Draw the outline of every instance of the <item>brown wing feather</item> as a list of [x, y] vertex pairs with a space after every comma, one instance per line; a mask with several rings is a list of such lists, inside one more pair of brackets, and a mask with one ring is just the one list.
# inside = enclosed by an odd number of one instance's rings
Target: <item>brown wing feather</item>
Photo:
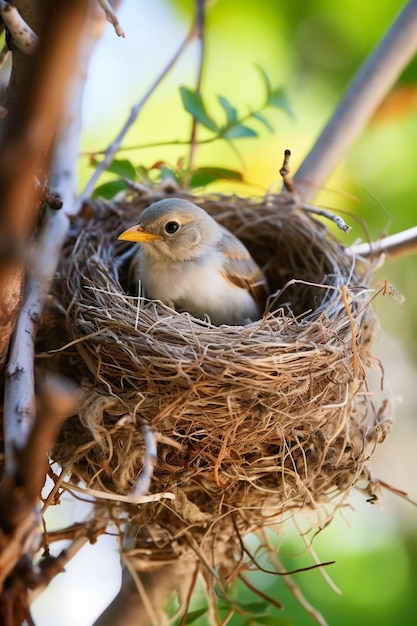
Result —
[[226, 229], [222, 229], [223, 233], [218, 245], [225, 256], [224, 271], [225, 278], [235, 285], [243, 289], [247, 289], [254, 299], [260, 311], [263, 312], [267, 296], [267, 284], [266, 279], [261, 269], [255, 262], [242, 242], [238, 239]]

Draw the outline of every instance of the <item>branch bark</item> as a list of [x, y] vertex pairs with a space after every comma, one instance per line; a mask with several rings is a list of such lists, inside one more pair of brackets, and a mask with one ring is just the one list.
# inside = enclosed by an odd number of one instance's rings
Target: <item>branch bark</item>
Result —
[[[65, 123], [55, 142], [55, 149], [50, 171], [50, 183], [60, 195], [65, 207], [59, 211], [47, 209], [32, 252], [23, 305], [19, 313], [6, 373], [4, 417], [5, 427], [5, 475], [0, 486], [0, 513], [1, 583], [7, 578], [7, 592], [0, 597], [0, 614], [9, 615], [7, 624], [20, 624], [22, 615], [29, 621], [27, 588], [36, 584], [41, 572], [31, 561], [39, 545], [39, 516], [36, 506], [47, 470], [47, 454], [63, 418], [76, 411], [74, 391], [59, 392], [55, 384], [53, 395], [41, 395], [41, 401], [35, 402], [33, 365], [35, 333], [45, 298], [55, 271], [61, 246], [68, 228], [75, 197], [75, 170], [78, 153], [82, 93], [86, 71], [86, 63], [94, 43], [106, 21], [100, 10], [99, 28], [94, 18], [88, 21], [88, 40], [82, 50], [84, 62], [78, 65], [78, 77], [72, 85], [69, 109], [64, 106], [70, 80], [79, 59], [79, 52], [89, 7], [96, 7], [90, 0], [63, 0], [57, 3], [52, 0], [47, 3], [45, 23], [40, 30], [40, 42], [32, 62], [26, 61], [26, 72], [33, 71], [23, 84], [14, 83], [9, 96], [12, 108], [3, 140], [3, 150], [0, 156], [0, 190], [4, 190], [1, 219], [8, 237], [14, 236], [12, 253], [0, 273], [0, 294], [10, 303], [9, 279], [19, 279], [12, 281], [13, 310], [2, 309], [0, 313], [1, 345], [4, 357], [8, 338], [20, 300], [20, 293], [25, 268], [24, 259], [18, 253], [27, 244], [37, 216], [35, 180], [39, 174], [43, 184], [48, 167], [48, 157], [61, 121]], [[6, 162], [9, 168], [5, 171], [1, 166]], [[13, 595], [9, 593], [11, 588], [19, 591]], [[31, 102], [27, 107], [20, 99]]]
[[367, 258], [377, 258], [382, 255], [386, 255], [391, 259], [409, 255], [417, 252], [417, 227], [413, 227], [409, 229], [370, 243], [364, 243], [352, 246], [350, 249], [354, 254]]
[[[167, 565], [155, 571], [141, 573], [137, 575], [136, 583], [127, 567], [123, 572], [121, 590], [110, 605], [96, 621], [93, 626], [139, 626], [158, 626], [158, 616], [163, 611], [165, 603], [179, 582], [174, 565]], [[142, 588], [138, 589], [137, 583]]]
[[35, 177], [44, 178], [51, 146], [60, 121], [68, 80], [74, 65], [74, 45], [78, 38], [86, 13], [88, 0], [54, 2], [50, 0], [46, 4], [46, 18], [40, 26], [40, 44], [33, 55], [24, 57], [16, 51], [12, 72], [11, 83], [8, 94], [9, 116], [4, 120], [5, 126], [0, 146], [0, 231], [9, 248], [0, 269], [0, 367], [4, 364], [5, 356], [20, 304], [25, 268], [19, 252], [27, 248], [39, 214], [39, 198], [35, 186]]
[[367, 60], [354, 78], [338, 107], [324, 128], [318, 139], [298, 170], [294, 178], [298, 193], [303, 201], [308, 201], [317, 193], [344, 156], [348, 148], [358, 136], [386, 94], [417, 50], [417, 0], [409, 0], [381, 42]]

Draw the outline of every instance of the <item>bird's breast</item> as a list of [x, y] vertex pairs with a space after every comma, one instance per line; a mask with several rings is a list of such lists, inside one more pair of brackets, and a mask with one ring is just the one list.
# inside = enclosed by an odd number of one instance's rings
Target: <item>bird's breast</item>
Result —
[[174, 304], [176, 311], [187, 311], [197, 318], [204, 319], [207, 315], [214, 324], [240, 324], [259, 318], [259, 312], [255, 302], [249, 292], [234, 285], [225, 279], [221, 272], [221, 259], [214, 254], [205, 259], [174, 262], [155, 261], [149, 262], [146, 257], [142, 257], [139, 268], [140, 278], [147, 298], [161, 301], [170, 305]]

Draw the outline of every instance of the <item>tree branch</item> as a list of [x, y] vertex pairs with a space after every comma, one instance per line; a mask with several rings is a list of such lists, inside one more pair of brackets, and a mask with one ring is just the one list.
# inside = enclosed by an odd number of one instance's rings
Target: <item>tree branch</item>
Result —
[[27, 54], [33, 52], [36, 48], [38, 41], [38, 37], [29, 25], [24, 20], [16, 8], [4, 0], [0, 0], [0, 12], [4, 22], [13, 40], [13, 43], [23, 52]]
[[[63, 130], [56, 139], [50, 179], [64, 202], [64, 211], [47, 209], [31, 259], [24, 300], [13, 337], [6, 375], [4, 416], [5, 428], [5, 476], [0, 487], [0, 540], [6, 560], [1, 570], [3, 580], [8, 577], [7, 589], [14, 585], [21, 590], [11, 602], [7, 593], [0, 597], [0, 610], [6, 608], [13, 615], [11, 624], [19, 623], [17, 615], [19, 608], [27, 605], [27, 587], [35, 584], [39, 571], [32, 563], [34, 552], [39, 548], [39, 516], [36, 507], [47, 470], [47, 454], [63, 418], [76, 411], [74, 393], [66, 387], [62, 389], [55, 379], [52, 389], [44, 389], [35, 403], [33, 364], [35, 332], [56, 266], [61, 246], [69, 225], [69, 215], [73, 209], [75, 193], [75, 171], [78, 149], [81, 97], [86, 71], [85, 64], [92, 47], [91, 38], [99, 36], [97, 25], [93, 19], [88, 22], [90, 39], [84, 42], [84, 62], [78, 67], [79, 75], [72, 86], [69, 109], [65, 111]], [[52, 142], [61, 120], [68, 83], [80, 55], [81, 34], [86, 26], [89, 0], [64, 0], [60, 3], [50, 2], [41, 34], [39, 46], [33, 58], [39, 57], [33, 68], [32, 105], [13, 108], [11, 112], [12, 127], [5, 139], [12, 174], [13, 184], [8, 186], [4, 170], [0, 174], [0, 181], [7, 190], [5, 201], [6, 224], [16, 235], [16, 241], [23, 246], [33, 226], [35, 189], [41, 193], [47, 164], [45, 155], [51, 151]], [[8, 262], [7, 270], [18, 268], [22, 276], [24, 268], [22, 258]], [[22, 97], [28, 98], [27, 85], [22, 85], [20, 92]], [[23, 136], [17, 125], [18, 120], [24, 121]], [[42, 171], [41, 185], [36, 185], [36, 175]], [[7, 294], [7, 284], [0, 281], [0, 285]], [[1, 277], [5, 282], [8, 272], [3, 270]], [[26, 213], [20, 215], [22, 199]], [[24, 571], [19, 564], [23, 559], [25, 564]], [[19, 188], [22, 182], [25, 196]], [[16, 94], [10, 100], [16, 103]]]
[[350, 248], [353, 254], [367, 258], [374, 258], [383, 255], [387, 255], [390, 259], [408, 255], [417, 252], [417, 226], [384, 238], [371, 243], [364, 243], [355, 245]]
[[367, 60], [354, 78], [338, 107], [326, 125], [318, 139], [298, 170], [294, 178], [299, 195], [306, 202], [314, 196], [338, 164], [348, 148], [359, 134], [385, 95], [394, 83], [417, 49], [417, 0], [409, 0], [381, 42]]
[[[158, 626], [158, 621], [154, 622], [153, 618], [162, 612], [169, 596], [180, 582], [174, 565], [166, 565], [155, 571], [144, 572], [136, 575], [136, 583], [131, 573], [126, 567], [123, 572], [121, 590], [110, 605], [96, 621], [93, 626], [139, 626]], [[142, 588], [138, 591], [137, 584]]]
[[[9, 114], [5, 120], [6, 126], [0, 144], [0, 230], [7, 241], [18, 250], [26, 249], [39, 213], [39, 198], [35, 186], [35, 177], [44, 177], [51, 146], [60, 121], [68, 80], [74, 65], [74, 44], [78, 40], [87, 10], [87, 0], [53, 2], [47, 3], [47, 16], [42, 26], [39, 46], [33, 55], [23, 57], [24, 66], [19, 74], [23, 82], [11, 84], [9, 94]], [[3, 362], [19, 308], [24, 278], [24, 265], [21, 259], [15, 259], [12, 254], [0, 267], [0, 298], [2, 305], [0, 312], [0, 369]]]

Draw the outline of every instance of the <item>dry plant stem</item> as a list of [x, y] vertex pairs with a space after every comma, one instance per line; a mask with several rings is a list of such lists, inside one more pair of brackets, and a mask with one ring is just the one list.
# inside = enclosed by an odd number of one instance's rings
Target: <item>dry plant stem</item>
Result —
[[[316, 621], [319, 626], [329, 626], [325, 619], [317, 609], [312, 605], [308, 601], [303, 594], [300, 588], [290, 576], [284, 576], [284, 581], [287, 586], [293, 595], [300, 604], [309, 615]], [[277, 569], [280, 573], [285, 573], [285, 569], [279, 564], [278, 559], [275, 564]]]
[[0, 0], [0, 12], [5, 24], [13, 39], [13, 43], [24, 53], [32, 53], [35, 49], [38, 42], [38, 38], [36, 34], [29, 25], [25, 22], [16, 8], [4, 0]]
[[386, 254], [390, 259], [408, 255], [417, 252], [417, 227], [411, 228], [389, 236], [371, 243], [364, 243], [352, 246], [350, 250], [356, 255], [368, 258], [376, 258]]
[[417, 50], [417, 0], [410, 0], [395, 21], [383, 39], [355, 76], [341, 102], [297, 172], [294, 178], [299, 194], [304, 201], [308, 201], [315, 195], [345, 154], [348, 148], [360, 133], [383, 98]]
[[98, 0], [99, 5], [100, 5], [105, 13], [107, 21], [113, 25], [116, 34], [120, 37], [125, 37], [125, 34], [118, 20], [115, 12], [113, 8], [108, 0]]
[[[196, 86], [195, 90], [197, 94], [201, 94], [201, 90], [205, 49], [205, 0], [195, 0], [196, 14], [195, 19], [194, 34], [198, 41], [198, 66]], [[195, 157], [197, 146], [197, 131], [198, 123], [197, 119], [193, 116], [190, 140], [190, 148], [188, 164], [188, 170], [193, 171]]]
[[173, 56], [138, 103], [132, 108], [128, 118], [117, 136], [105, 152], [103, 160], [98, 164], [94, 172], [80, 196], [78, 200], [78, 206], [81, 206], [82, 202], [90, 197], [98, 180], [102, 174], [111, 163], [115, 155], [119, 149], [125, 136], [135, 121], [145, 105], [156, 89], [175, 65], [182, 54], [194, 37], [194, 25]]

